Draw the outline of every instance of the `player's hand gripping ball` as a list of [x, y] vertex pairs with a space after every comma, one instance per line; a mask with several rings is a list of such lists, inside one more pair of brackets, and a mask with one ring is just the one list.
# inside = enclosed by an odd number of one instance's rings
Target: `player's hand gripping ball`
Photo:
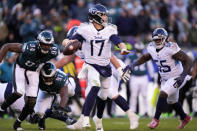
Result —
[[64, 40], [62, 43], [62, 45], [65, 45], [63, 50], [63, 54], [66, 55], [70, 55], [76, 52], [81, 46], [81, 42], [80, 42], [77, 40]]

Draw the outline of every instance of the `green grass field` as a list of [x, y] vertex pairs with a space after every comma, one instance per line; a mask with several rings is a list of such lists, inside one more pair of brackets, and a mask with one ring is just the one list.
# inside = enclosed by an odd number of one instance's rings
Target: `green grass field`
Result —
[[[124, 118], [116, 118], [114, 119], [105, 119], [103, 120], [104, 130], [107, 131], [129, 131], [129, 123], [128, 119]], [[174, 119], [161, 119], [159, 127], [156, 129], [153, 130], [155, 131], [177, 131], [177, 129], [176, 129], [179, 123], [178, 119], [172, 118]], [[65, 128], [65, 124], [62, 122], [55, 120], [51, 119], [47, 119], [46, 122], [46, 131], [70, 131], [70, 130]], [[0, 131], [13, 131], [12, 126], [15, 120], [16, 119], [0, 119]], [[142, 118], [144, 119], [140, 119], [140, 126], [135, 130], [133, 131], [152, 131], [146, 125], [152, 120], [150, 119], [146, 119]], [[197, 131], [197, 119], [192, 119], [192, 121], [181, 131]], [[38, 130], [37, 125], [32, 125], [24, 121], [22, 125], [22, 126], [25, 130], [26, 131], [34, 131]], [[86, 131], [95, 131], [95, 127], [91, 120], [91, 123], [92, 127]], [[79, 131], [78, 129], [77, 131]]]

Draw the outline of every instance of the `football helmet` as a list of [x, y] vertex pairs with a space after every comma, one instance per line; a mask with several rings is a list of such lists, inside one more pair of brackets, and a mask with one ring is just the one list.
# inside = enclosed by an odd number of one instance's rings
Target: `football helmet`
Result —
[[140, 42], [136, 42], [134, 46], [134, 48], [137, 52], [141, 52], [145, 47], [144, 43]]
[[95, 23], [99, 24], [103, 26], [106, 26], [108, 19], [107, 21], [107, 17], [105, 21], [105, 18], [104, 20], [102, 16], [106, 15], [106, 17], [108, 12], [106, 7], [100, 4], [96, 4], [96, 5], [90, 8], [88, 12], [88, 18], [90, 22], [97, 22]]
[[152, 35], [152, 39], [154, 44], [156, 48], [156, 49], [160, 49], [163, 48], [163, 47], [165, 44], [166, 39], [167, 41], [168, 35], [167, 31], [163, 28], [157, 28], [153, 31]]
[[38, 42], [39, 40], [39, 45], [41, 52], [41, 53], [45, 54], [49, 52], [47, 51], [49, 51], [51, 46], [52, 46], [54, 42], [54, 38], [51, 31], [47, 30], [45, 30], [40, 33], [39, 34], [37, 38]]
[[51, 62], [46, 62], [41, 69], [40, 73], [43, 80], [46, 85], [52, 85], [53, 83], [53, 79], [54, 81], [57, 71], [55, 65]]
[[78, 26], [74, 26], [68, 31], [67, 36], [67, 38], [69, 38], [73, 36], [76, 32], [78, 28]]

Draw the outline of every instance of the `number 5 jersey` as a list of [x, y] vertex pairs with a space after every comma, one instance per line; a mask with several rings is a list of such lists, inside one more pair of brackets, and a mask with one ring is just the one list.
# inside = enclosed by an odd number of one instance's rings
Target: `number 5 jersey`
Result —
[[170, 42], [166, 43], [164, 47], [159, 51], [157, 52], [155, 47], [153, 43], [151, 42], [150, 42], [147, 48], [148, 54], [149, 52], [152, 57], [153, 61], [157, 64], [158, 70], [161, 76], [161, 79], [164, 80], [168, 80], [170, 78], [179, 76], [183, 71], [183, 67], [181, 62], [172, 58], [172, 56], [181, 50], [177, 44], [177, 43]]

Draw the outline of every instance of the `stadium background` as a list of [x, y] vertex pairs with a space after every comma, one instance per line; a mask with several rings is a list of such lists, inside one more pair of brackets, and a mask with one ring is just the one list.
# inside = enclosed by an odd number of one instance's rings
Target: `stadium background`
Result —
[[[45, 29], [51, 30], [54, 33], [55, 41], [61, 49], [61, 41], [66, 37], [67, 31], [74, 25], [79, 25], [80, 22], [88, 22], [87, 14], [89, 7], [96, 3], [100, 3], [104, 5], [108, 8], [110, 18], [112, 23], [117, 25], [119, 34], [122, 40], [126, 43], [129, 50], [132, 50], [136, 41], [142, 41], [146, 46], [151, 39], [152, 31], [157, 27], [164, 27], [168, 32], [170, 41], [176, 41], [181, 48], [186, 52], [190, 52], [191, 56], [195, 59], [197, 56], [197, 10], [197, 0], [0, 0], [0, 47], [4, 44], [14, 42], [25, 42], [35, 40], [39, 32]], [[65, 72], [70, 72], [74, 77], [80, 70], [80, 68], [83, 63], [78, 57], [74, 62], [62, 68]], [[75, 103], [81, 103], [83, 98], [86, 84], [85, 80], [80, 80], [80, 84], [78, 87], [77, 93], [79, 97], [74, 98], [77, 102]], [[113, 53], [123, 60], [126, 59], [118, 55], [118, 47], [112, 47]], [[126, 85], [122, 85], [121, 94], [127, 98], [126, 89]], [[124, 116], [124, 114], [118, 107], [116, 110], [116, 115]], [[187, 103], [185, 103], [184, 108], [189, 112]], [[80, 110], [78, 110], [76, 115], [79, 115]]]

